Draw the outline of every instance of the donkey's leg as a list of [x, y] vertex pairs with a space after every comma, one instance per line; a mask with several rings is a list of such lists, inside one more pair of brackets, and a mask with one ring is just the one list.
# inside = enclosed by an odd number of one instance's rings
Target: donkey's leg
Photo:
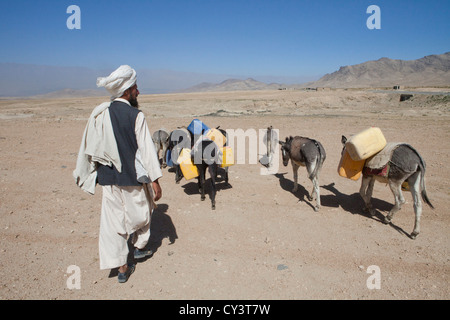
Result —
[[160, 147], [158, 141], [155, 141], [153, 142], [155, 149], [158, 160], [158, 163], [160, 163], [159, 158], [160, 160], [159, 155]]
[[292, 192], [296, 192], [298, 189], [298, 170], [299, 166], [292, 161], [291, 160], [293, 171], [294, 183], [294, 187], [292, 191]]
[[404, 203], [404, 199], [401, 190], [401, 185], [403, 181], [393, 180], [389, 180], [389, 186], [394, 196], [395, 203], [393, 208], [390, 210], [389, 214], [385, 217], [384, 222], [384, 223], [389, 224], [391, 221], [395, 213], [400, 210], [403, 203]]
[[205, 196], [205, 169], [202, 164], [198, 166], [199, 171], [199, 175], [198, 179], [199, 187], [201, 195], [201, 201], [204, 201], [206, 197]]
[[228, 174], [229, 168], [230, 167], [225, 167], [224, 169], [225, 175], [224, 173], [224, 178], [225, 184], [227, 184], [228, 186], [229, 180]]
[[415, 223], [413, 232], [411, 234], [411, 239], [415, 239], [420, 232], [420, 220], [422, 212], [422, 203], [420, 195], [421, 193], [421, 179], [420, 172], [415, 172], [412, 176], [408, 178], [408, 182], [413, 199], [414, 203], [415, 219]]
[[372, 206], [371, 199], [372, 196], [375, 179], [371, 176], [367, 176], [363, 175], [361, 184], [360, 193], [365, 205], [364, 210], [369, 212], [370, 215], [374, 215], [375, 211]]
[[376, 181], [374, 177], [372, 177], [369, 183], [368, 187], [366, 191], [366, 196], [368, 200], [369, 206], [369, 212], [371, 216], [375, 215], [376, 214], [376, 210], [373, 208], [371, 200], [372, 198], [375, 181]]
[[314, 209], [316, 212], [319, 211], [321, 205], [320, 196], [320, 190], [319, 186], [318, 177], [316, 176], [311, 180], [313, 184], [313, 189], [310, 201], [312, 201], [312, 200], [315, 195], [316, 199], [316, 205]]
[[183, 177], [183, 176], [180, 165], [176, 165], [175, 168], [175, 180], [176, 184], [179, 184], [181, 180]]
[[216, 187], [216, 181], [217, 169], [217, 165], [214, 163], [208, 167], [209, 172], [210, 176], [211, 184], [211, 202], [212, 208], [214, 211], [215, 207]]
[[321, 204], [320, 199], [320, 195], [318, 177], [319, 172], [316, 172], [313, 176], [315, 169], [318, 164], [316, 161], [312, 163], [307, 163], [306, 166], [308, 174], [308, 176], [312, 182], [313, 186], [312, 190], [308, 198], [309, 201], [314, 201], [312, 200], [316, 199], [316, 205], [314, 209], [316, 211], [320, 210], [319, 209]]
[[167, 166], [166, 160], [167, 146], [166, 144], [163, 144], [162, 151], [162, 168], [166, 168]]

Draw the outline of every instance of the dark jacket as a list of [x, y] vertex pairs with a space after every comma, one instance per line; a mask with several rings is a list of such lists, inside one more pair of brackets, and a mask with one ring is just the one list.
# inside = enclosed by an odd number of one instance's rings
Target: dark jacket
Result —
[[99, 165], [97, 172], [97, 180], [100, 185], [136, 186], [141, 186], [142, 184], [137, 181], [135, 165], [135, 159], [138, 148], [135, 131], [135, 125], [137, 116], [140, 111], [136, 108], [132, 107], [125, 103], [120, 101], [115, 101], [110, 104], [109, 111], [112, 125], [122, 165], [122, 169], [120, 173], [114, 166]]

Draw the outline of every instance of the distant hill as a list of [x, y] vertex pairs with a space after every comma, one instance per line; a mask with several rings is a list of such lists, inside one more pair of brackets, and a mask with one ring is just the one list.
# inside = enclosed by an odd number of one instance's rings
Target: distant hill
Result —
[[354, 65], [341, 67], [338, 71], [325, 75], [317, 81], [305, 84], [305, 86], [314, 87], [350, 88], [375, 87], [387, 87], [396, 85], [407, 86], [450, 86], [450, 52], [439, 55], [431, 55], [415, 60], [397, 60], [386, 58]]
[[254, 90], [298, 89], [312, 87], [349, 88], [392, 87], [396, 85], [417, 87], [424, 86], [450, 86], [450, 52], [439, 55], [431, 55], [415, 60], [398, 60], [386, 58], [385, 57], [375, 61], [370, 61], [355, 65], [341, 67], [338, 71], [325, 75], [317, 81], [287, 85], [275, 83], [268, 84], [257, 81], [251, 78], [245, 80], [233, 79], [229, 79], [219, 83], [213, 83], [205, 82], [177, 92], [198, 92], [221, 91]]
[[229, 79], [217, 84], [213, 83], [204, 82], [194, 86], [181, 91], [179, 92], [210, 92], [217, 91], [215, 92], [226, 91], [234, 91], [257, 90], [276, 90], [282, 87], [282, 85], [274, 83], [268, 84], [256, 80], [251, 78], [245, 80], [235, 79]]

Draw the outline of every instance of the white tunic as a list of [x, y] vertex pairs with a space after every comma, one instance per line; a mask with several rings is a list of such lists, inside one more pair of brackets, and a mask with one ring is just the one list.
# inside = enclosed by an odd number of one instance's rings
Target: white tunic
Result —
[[[102, 186], [103, 195], [102, 200], [102, 207], [100, 225], [99, 243], [100, 269], [111, 269], [127, 264], [128, 249], [127, 240], [129, 235], [133, 234], [132, 243], [137, 248], [142, 249], [147, 245], [150, 235], [150, 228], [151, 214], [154, 209], [153, 194], [151, 186], [131, 186], [127, 187], [111, 186]], [[136, 118], [135, 131], [138, 148], [141, 163], [148, 174], [151, 181], [159, 179], [162, 175], [158, 157], [156, 151], [144, 114], [141, 111]], [[119, 100], [128, 104], [128, 101], [119, 98]], [[147, 195], [145, 188], [149, 191]]]
[[[151, 214], [154, 208], [153, 193], [151, 186], [130, 186], [122, 187], [114, 186], [102, 186], [102, 205], [100, 222], [99, 245], [100, 269], [111, 269], [127, 264], [128, 247], [127, 242], [128, 237], [133, 234], [132, 242], [136, 248], [142, 249], [147, 245], [150, 235], [150, 228]], [[77, 165], [74, 175], [78, 185], [84, 190], [92, 194], [94, 193], [96, 176], [92, 157], [85, 154], [85, 150], [96, 149], [96, 159], [103, 158], [109, 159], [103, 153], [93, 146], [102, 145], [101, 139], [105, 139], [110, 145], [115, 136], [111, 136], [109, 113], [103, 114], [107, 109], [102, 103], [102, 107], [97, 107], [91, 116], [84, 133], [77, 161]], [[135, 133], [142, 164], [152, 182], [163, 176], [156, 151], [144, 114], [139, 111], [135, 125]], [[100, 126], [108, 128], [108, 130], [99, 130]], [[129, 104], [126, 100], [118, 98], [122, 102]], [[81, 176], [85, 179], [76, 179]], [[118, 158], [116, 154], [113, 159]]]

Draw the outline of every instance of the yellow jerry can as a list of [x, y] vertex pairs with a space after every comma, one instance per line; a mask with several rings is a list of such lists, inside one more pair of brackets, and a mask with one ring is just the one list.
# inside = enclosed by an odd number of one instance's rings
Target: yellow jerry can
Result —
[[220, 167], [226, 167], [234, 165], [234, 157], [233, 150], [231, 147], [227, 146], [228, 147], [224, 147], [220, 148], [220, 149], [222, 153], [222, 162], [220, 165]]
[[375, 127], [371, 127], [351, 137], [347, 142], [345, 146], [351, 158], [356, 161], [363, 160], [367, 159], [380, 151], [385, 147], [387, 143], [385, 138], [383, 134], [379, 128]]
[[222, 132], [217, 129], [213, 128], [211, 129], [209, 129], [205, 134], [206, 137], [215, 142], [218, 147], [221, 148], [226, 144], [226, 138], [222, 133]]
[[362, 173], [363, 168], [366, 160], [362, 160], [356, 161], [352, 159], [346, 149], [345, 149], [342, 155], [338, 168], [338, 172], [341, 177], [344, 177], [355, 181], [358, 180]]
[[197, 166], [194, 165], [191, 158], [191, 150], [186, 148], [183, 148], [179, 156], [177, 161], [180, 165], [181, 170], [185, 179], [188, 180], [192, 179], [199, 176], [198, 170]]

